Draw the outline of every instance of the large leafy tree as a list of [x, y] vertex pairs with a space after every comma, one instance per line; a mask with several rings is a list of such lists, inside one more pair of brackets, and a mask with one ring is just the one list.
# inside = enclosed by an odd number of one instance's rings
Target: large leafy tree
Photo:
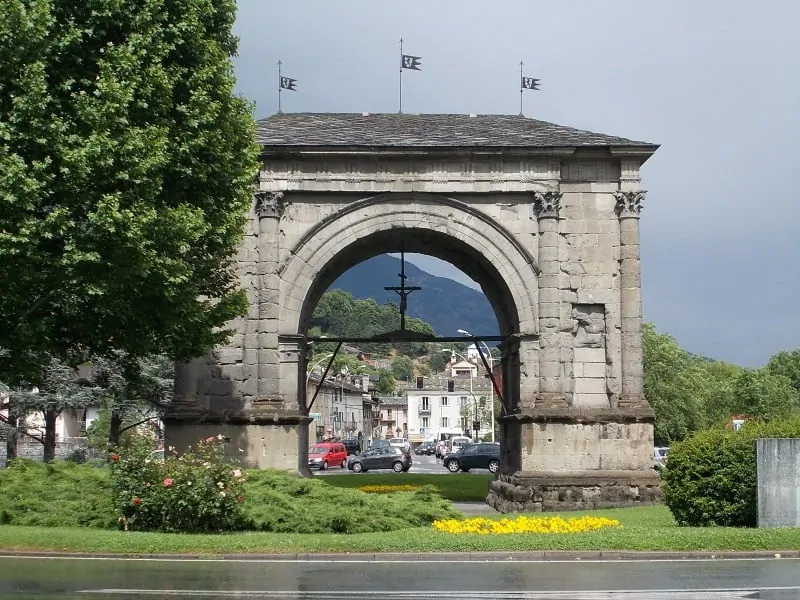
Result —
[[176, 359], [195, 357], [227, 335], [220, 327], [245, 309], [245, 298], [238, 287], [231, 260], [241, 235], [258, 158], [250, 105], [235, 95], [232, 62], [238, 43], [232, 32], [236, 0], [3, 0], [0, 16], [0, 342], [14, 359], [0, 359], [0, 373], [9, 385], [41, 378], [47, 355], [59, 356], [74, 364], [84, 356], [122, 350], [135, 357], [165, 353]]
[[800, 349], [796, 349], [791, 351], [783, 351], [776, 354], [771, 357], [766, 367], [769, 373], [776, 375], [781, 375], [787, 377], [795, 388], [800, 392]]

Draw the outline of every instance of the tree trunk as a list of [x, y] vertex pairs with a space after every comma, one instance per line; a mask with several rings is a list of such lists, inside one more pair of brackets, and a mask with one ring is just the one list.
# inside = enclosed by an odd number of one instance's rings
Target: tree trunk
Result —
[[18, 431], [17, 433], [18, 418], [10, 407], [9, 411], [8, 424], [8, 436], [6, 442], [6, 463], [18, 457]]
[[116, 449], [119, 445], [122, 425], [122, 417], [119, 411], [112, 408], [110, 418], [109, 441], [109, 446]]
[[58, 411], [54, 409], [46, 409], [44, 412], [44, 420], [45, 428], [43, 440], [44, 440], [43, 457], [44, 462], [51, 462], [55, 460], [56, 446], [56, 424], [58, 413]]

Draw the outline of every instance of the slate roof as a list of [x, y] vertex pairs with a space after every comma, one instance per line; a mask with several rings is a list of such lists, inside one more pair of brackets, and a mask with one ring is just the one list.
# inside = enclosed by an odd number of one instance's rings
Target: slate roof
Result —
[[510, 148], [589, 147], [632, 146], [657, 149], [655, 144], [581, 130], [521, 116], [505, 115], [419, 114], [306, 113], [281, 113], [257, 121], [256, 141], [264, 146], [325, 147], [407, 147], [452, 148], [457, 147]]

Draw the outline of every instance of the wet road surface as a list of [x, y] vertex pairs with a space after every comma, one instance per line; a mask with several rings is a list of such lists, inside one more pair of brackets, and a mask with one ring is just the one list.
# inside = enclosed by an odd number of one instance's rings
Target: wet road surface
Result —
[[21, 599], [114, 600], [196, 598], [281, 598], [289, 600], [355, 599], [359, 600], [434, 599], [510, 599], [598, 600], [625, 599], [662, 600], [718, 600], [739, 598], [800, 599], [800, 559], [651, 561], [563, 561], [559, 562], [483, 561], [469, 562], [448, 560], [397, 561], [203, 560], [199, 561], [0, 557], [0, 600]]

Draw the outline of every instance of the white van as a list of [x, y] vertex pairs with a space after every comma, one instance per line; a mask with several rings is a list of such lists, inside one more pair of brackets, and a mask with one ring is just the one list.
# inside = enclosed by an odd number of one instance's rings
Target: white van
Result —
[[450, 452], [457, 452], [461, 450], [466, 446], [472, 443], [472, 441], [469, 437], [463, 436], [455, 436], [450, 439], [448, 443]]

